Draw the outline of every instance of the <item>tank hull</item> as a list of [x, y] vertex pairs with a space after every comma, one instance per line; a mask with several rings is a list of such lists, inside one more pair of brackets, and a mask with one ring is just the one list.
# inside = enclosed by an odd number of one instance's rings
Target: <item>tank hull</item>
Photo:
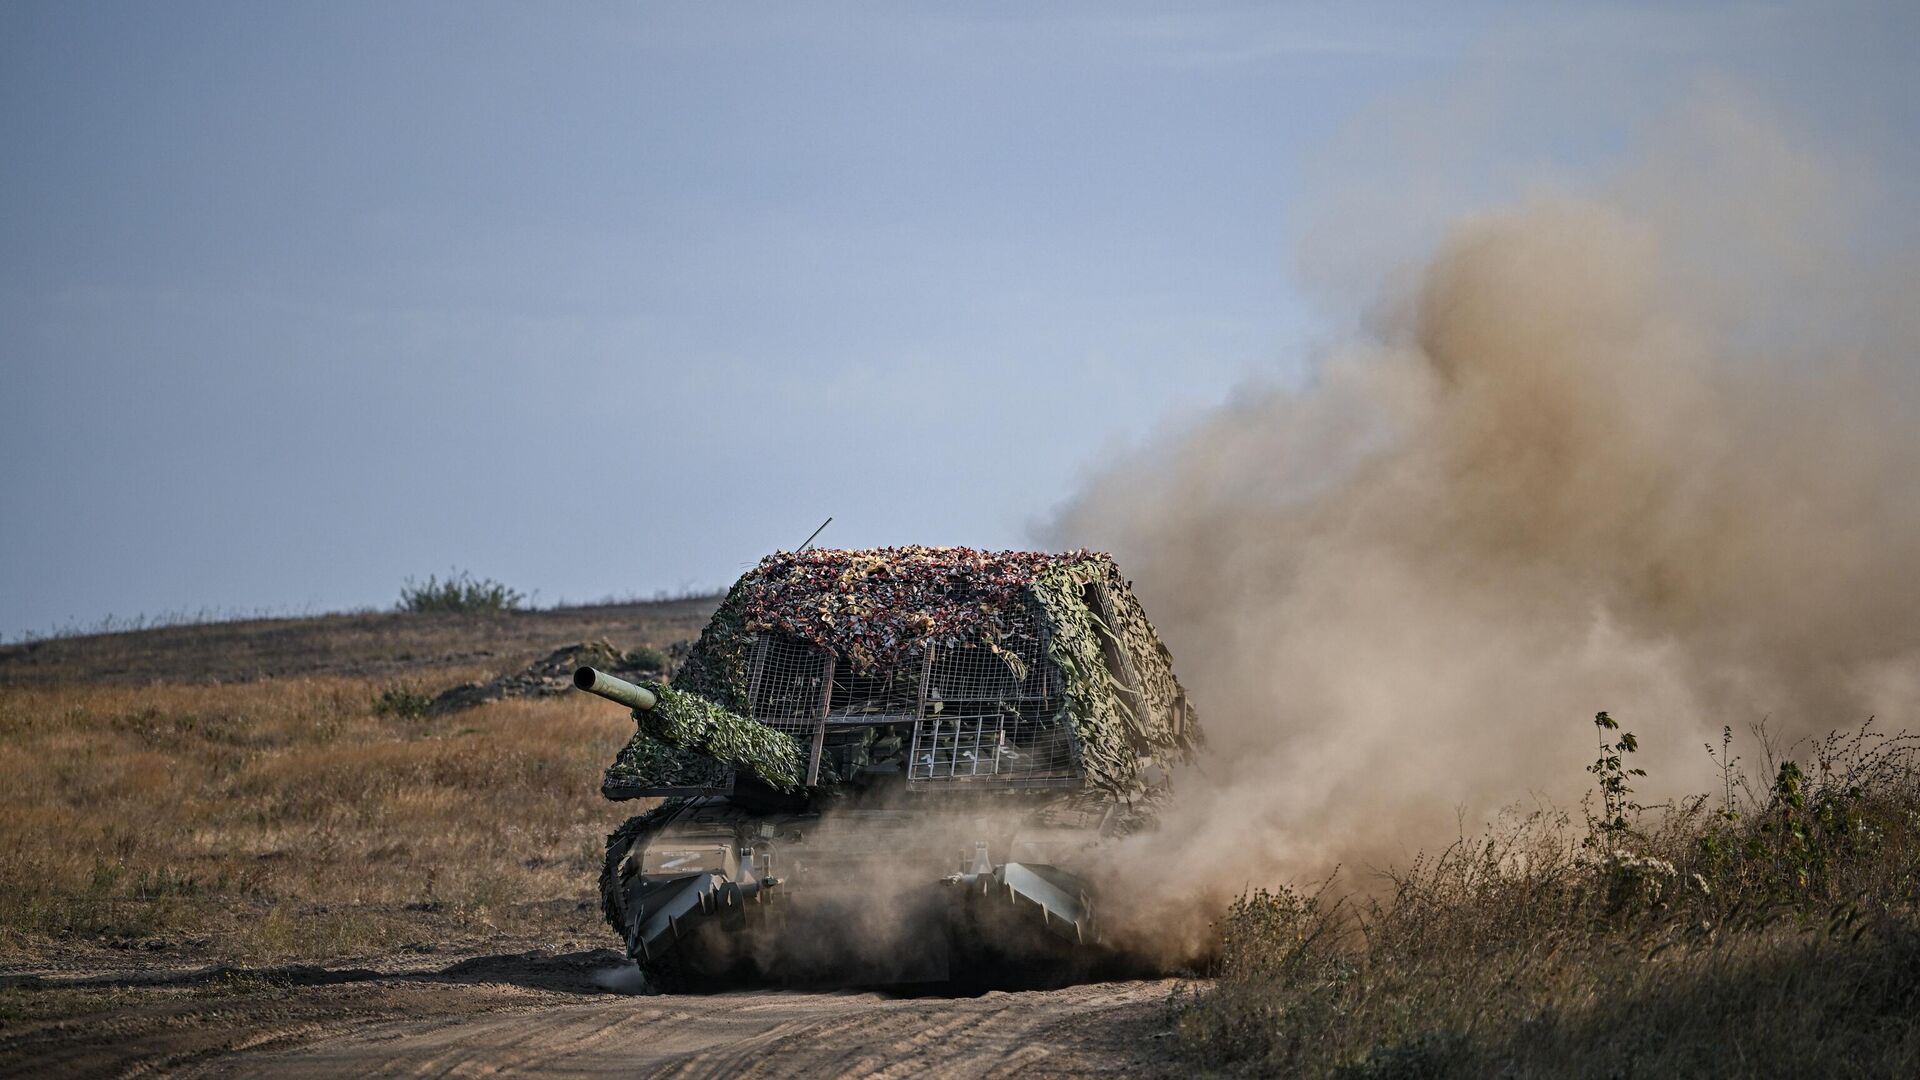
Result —
[[1067, 797], [875, 807], [832, 805], [773, 810], [720, 795], [672, 801], [630, 822], [610, 838], [602, 881], [603, 909], [634, 960], [657, 981], [739, 978], [808, 984], [942, 982], [990, 974], [999, 982], [1067, 981], [1083, 975], [1102, 956], [1095, 904], [1079, 870], [1113, 829], [1112, 807]]

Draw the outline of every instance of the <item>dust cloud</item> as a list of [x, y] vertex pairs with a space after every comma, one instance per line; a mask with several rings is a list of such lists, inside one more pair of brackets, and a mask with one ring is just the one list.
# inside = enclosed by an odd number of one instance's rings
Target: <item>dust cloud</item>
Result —
[[1592, 713], [1605, 708], [1642, 738], [1647, 797], [1709, 788], [1704, 740], [1763, 718], [1789, 738], [1853, 725], [1875, 713], [1887, 727], [1912, 726], [1920, 696], [1920, 436], [1914, 424], [1920, 262], [1853, 210], [1865, 198], [1856, 172], [1797, 148], [1763, 117], [1724, 99], [1694, 105], [1627, 170], [1597, 191], [1547, 190], [1462, 219], [1373, 306], [1364, 331], [1321, 355], [1305, 388], [1249, 387], [1222, 409], [1160, 436], [1091, 480], [1045, 529], [1050, 543], [1110, 549], [1133, 578], [1207, 724], [1212, 750], [1164, 830], [1123, 847], [1123, 865], [1153, 917], [1170, 926], [1250, 884], [1313, 880], [1342, 864], [1359, 876], [1475, 830], [1502, 806], [1544, 799], [1576, 811], [1594, 752]]

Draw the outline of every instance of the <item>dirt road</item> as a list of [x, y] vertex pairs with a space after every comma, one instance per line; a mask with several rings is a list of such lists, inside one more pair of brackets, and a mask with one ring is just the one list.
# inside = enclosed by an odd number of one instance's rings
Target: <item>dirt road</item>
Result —
[[974, 999], [891, 999], [875, 994], [740, 993], [694, 998], [613, 997], [575, 1004], [518, 1010], [468, 1020], [394, 1021], [289, 1051], [235, 1056], [212, 1063], [195, 1075], [302, 1077], [428, 1077], [477, 1075], [721, 1077], [856, 1076], [1136, 1075], [1153, 1071], [1144, 1051], [1168, 988], [1162, 985], [1133, 983], [1028, 993], [997, 993]]
[[1177, 1071], [1158, 1038], [1172, 982], [1126, 982], [956, 998], [860, 992], [744, 991], [711, 995], [651, 996], [609, 992], [611, 952], [477, 957], [444, 967], [398, 970], [312, 968], [44, 978], [11, 978], [0, 1000], [0, 1074], [34, 1075], [253, 1077], [652, 1076], [685, 1078], [739, 1076], [1155, 1076]]

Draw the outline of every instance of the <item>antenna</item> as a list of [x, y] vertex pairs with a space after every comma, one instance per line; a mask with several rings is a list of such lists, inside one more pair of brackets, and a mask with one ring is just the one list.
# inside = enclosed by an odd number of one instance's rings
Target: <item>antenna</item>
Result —
[[825, 528], [832, 522], [834, 517], [830, 516], [816, 528], [796, 551], [805, 551]]

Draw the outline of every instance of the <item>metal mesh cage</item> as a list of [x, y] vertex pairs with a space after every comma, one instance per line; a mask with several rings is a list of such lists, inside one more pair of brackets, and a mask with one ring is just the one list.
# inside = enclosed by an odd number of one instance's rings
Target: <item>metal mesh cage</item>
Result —
[[[753, 718], [796, 737], [809, 761], [809, 784], [816, 781], [829, 729], [891, 728], [912, 733], [902, 746], [909, 783], [968, 781], [1020, 785], [1073, 784], [1080, 776], [1077, 744], [1067, 715], [1061, 674], [1046, 652], [1042, 624], [1035, 613], [1017, 617], [997, 645], [934, 646], [891, 664], [860, 672], [827, 650], [781, 635], [760, 635], [753, 648], [748, 698]], [[863, 755], [860, 766], [885, 765]]]
[[924, 655], [918, 655], [897, 664], [877, 667], [867, 672], [856, 672], [848, 665], [836, 665], [828, 714], [830, 721], [848, 721], [861, 723], [910, 722], [918, 718], [925, 677]]
[[823, 715], [833, 674], [833, 655], [798, 639], [775, 635], [759, 635], [754, 645], [750, 670], [749, 700], [752, 718], [790, 734], [811, 735]]
[[1059, 669], [1046, 654], [1036, 619], [1029, 618], [1017, 623], [997, 647], [982, 645], [930, 650], [920, 719], [915, 726], [908, 771], [909, 780], [997, 779], [1028, 782], [1077, 777], [1076, 746], [1064, 707], [1065, 701]]

